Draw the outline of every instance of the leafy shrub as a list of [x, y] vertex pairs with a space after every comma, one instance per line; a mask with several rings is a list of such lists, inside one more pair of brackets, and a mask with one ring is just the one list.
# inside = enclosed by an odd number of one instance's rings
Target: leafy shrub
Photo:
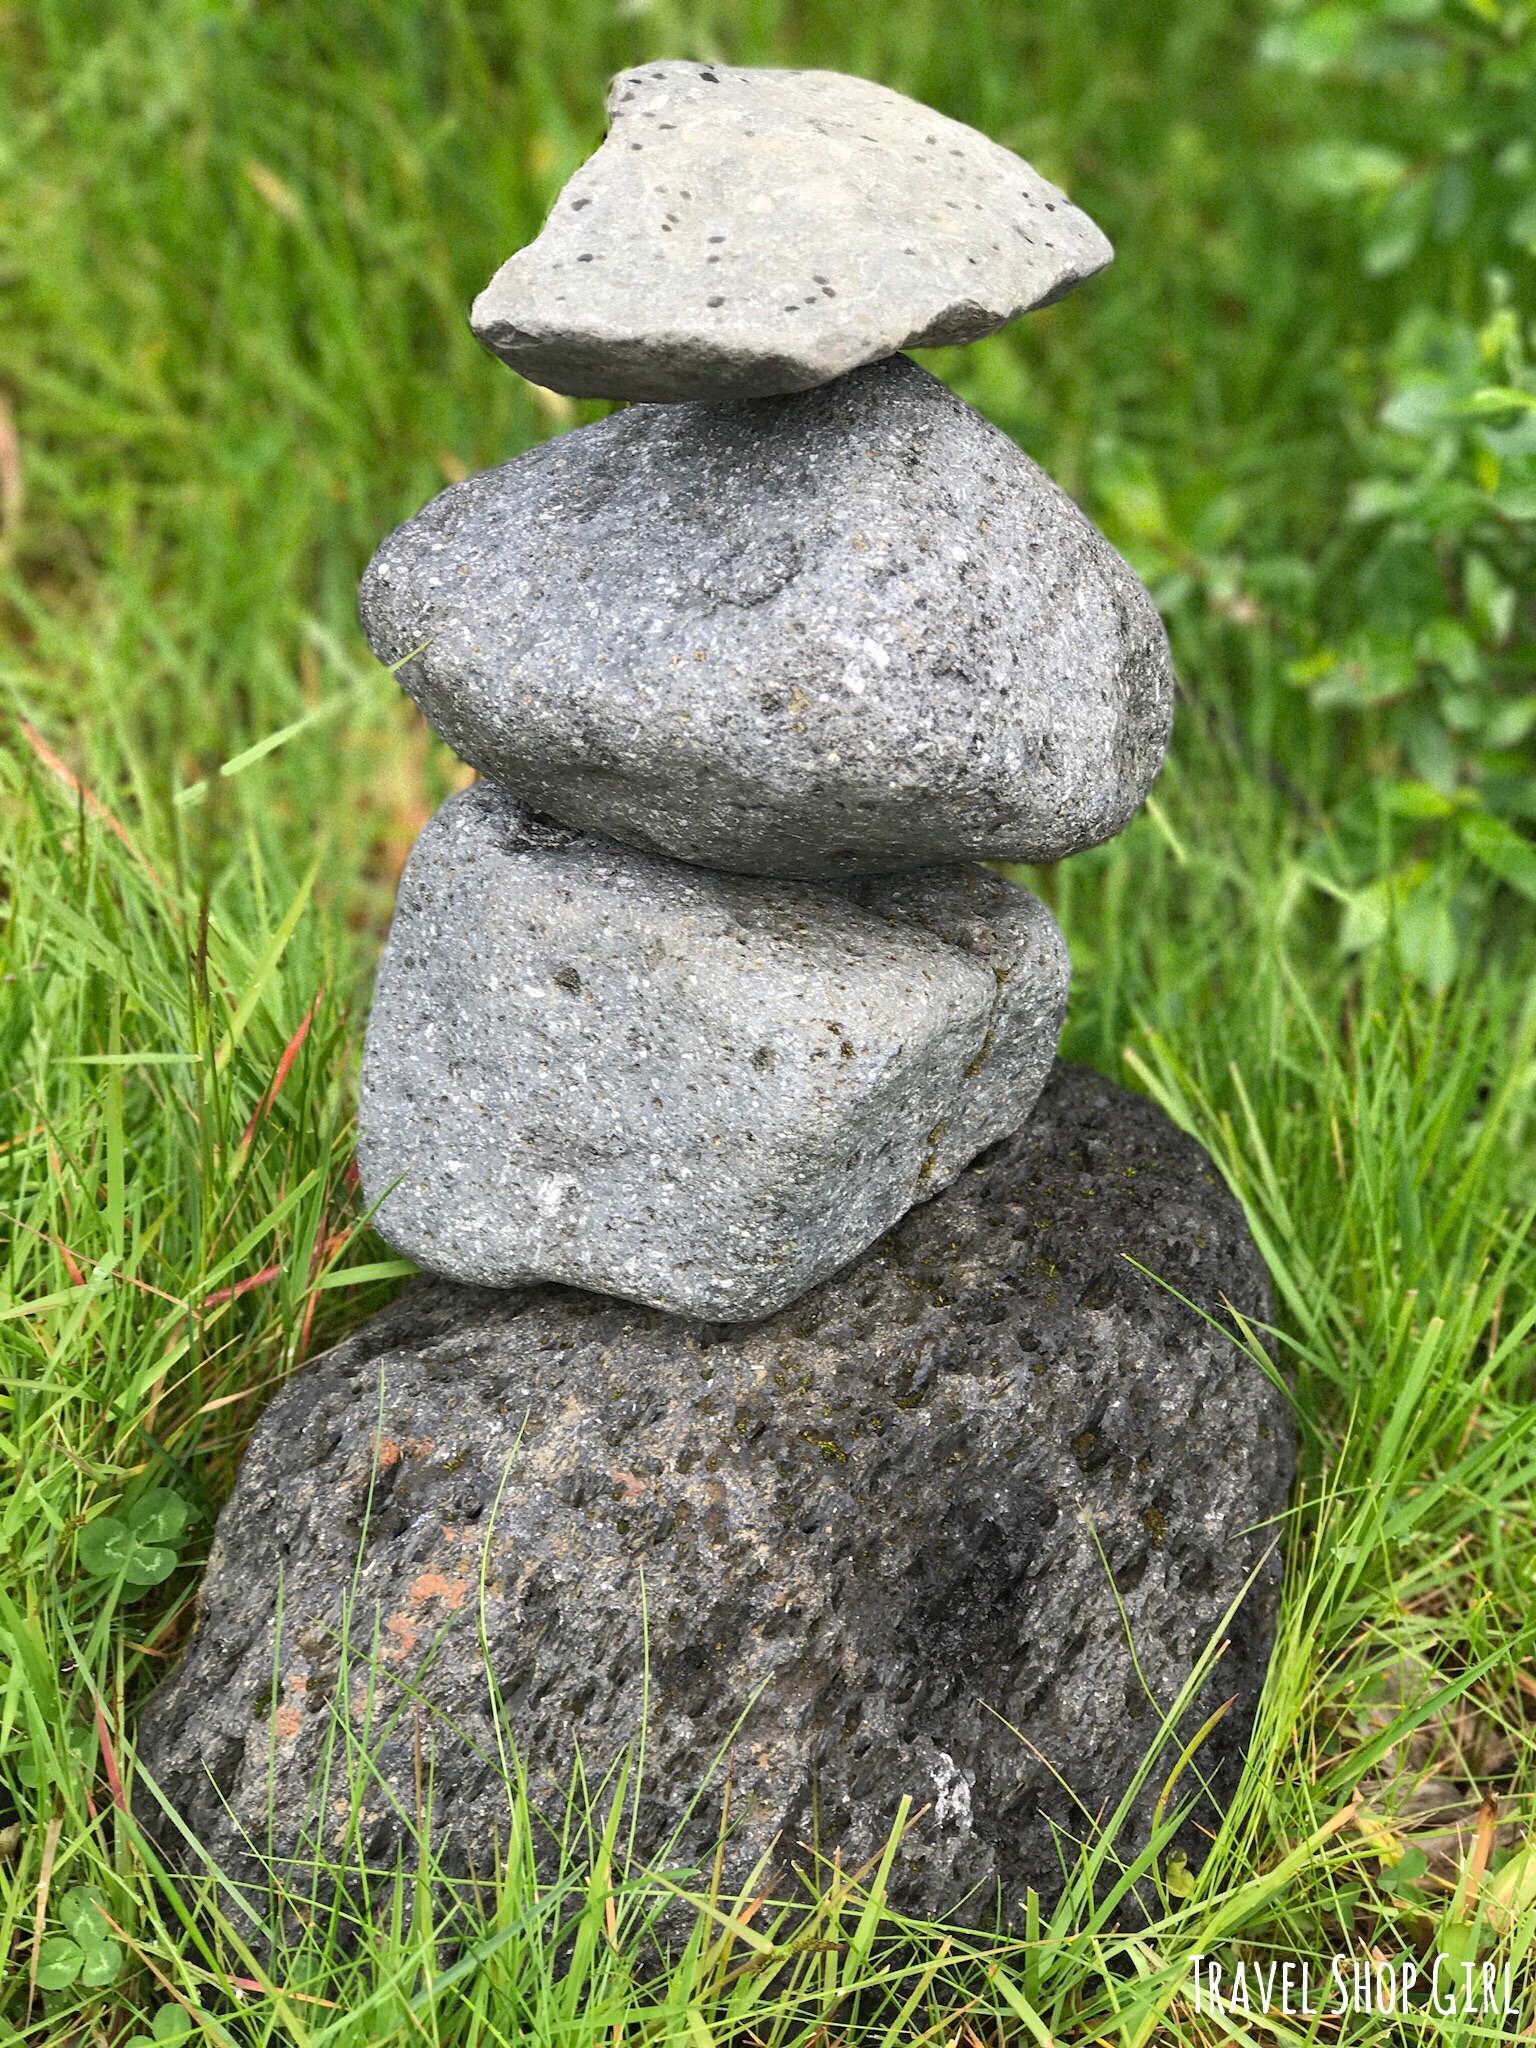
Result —
[[[1354, 117], [1362, 132], [1308, 145], [1293, 160], [1298, 181], [1322, 200], [1352, 204], [1358, 216], [1362, 268], [1370, 277], [1394, 276], [1425, 252], [1456, 250], [1473, 276], [1515, 252], [1536, 253], [1536, 27], [1526, 0], [1331, 0], [1322, 5], [1275, 0], [1276, 17], [1260, 43], [1261, 58], [1303, 77], [1355, 91]], [[1346, 119], [1351, 109], [1345, 93], [1334, 102]]]
[[1365, 713], [1373, 735], [1371, 785], [1339, 813], [1331, 842], [1317, 853], [1324, 876], [1347, 895], [1346, 948], [1375, 943], [1396, 923], [1409, 964], [1433, 983], [1444, 983], [1459, 962], [1466, 913], [1501, 883], [1536, 901], [1536, 847], [1526, 833], [1536, 818], [1536, 383], [1513, 312], [1504, 307], [1480, 330], [1427, 313], [1407, 322], [1389, 356], [1391, 393], [1363, 443], [1367, 472], [1346, 507], [1366, 546], [1352, 567], [1343, 627], [1290, 667], [1318, 710]]
[[1300, 150], [1291, 163], [1300, 190], [1354, 220], [1363, 284], [1405, 273], [1408, 304], [1388, 342], [1358, 351], [1351, 426], [1361, 473], [1343, 508], [1339, 542], [1310, 607], [1289, 622], [1304, 645], [1288, 671], [1319, 712], [1357, 715], [1369, 785], [1342, 804], [1314, 853], [1314, 880], [1346, 903], [1341, 941], [1355, 951], [1395, 932], [1408, 965], [1438, 985], [1460, 964], [1464, 937], [1500, 886], [1536, 898], [1536, 367], [1521, 316], [1536, 248], [1536, 23], [1531, 8], [1486, 0], [1349, 0], [1349, 4], [1302, 6], [1282, 2], [1261, 47], [1270, 62], [1355, 95], [1355, 134]]

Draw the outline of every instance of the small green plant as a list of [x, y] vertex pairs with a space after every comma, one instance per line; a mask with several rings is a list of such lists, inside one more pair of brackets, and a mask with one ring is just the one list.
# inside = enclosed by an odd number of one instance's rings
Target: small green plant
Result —
[[45, 1938], [38, 1951], [36, 1981], [40, 1988], [50, 1991], [64, 1990], [77, 1984], [87, 1988], [101, 1988], [114, 1982], [123, 1969], [123, 1951], [109, 1931], [101, 1895], [92, 1885], [77, 1885], [65, 1893], [59, 1905], [59, 1916], [68, 1933]]
[[190, 2006], [167, 2003], [157, 2008], [151, 2021], [148, 2034], [141, 2033], [131, 2036], [122, 2044], [122, 2048], [172, 2048], [172, 2044], [178, 2044], [195, 2040], [200, 2036], [224, 2039], [222, 2031], [215, 2028], [207, 2015]]
[[[85, 1727], [71, 1726], [57, 1731], [57, 1744], [63, 1762], [78, 1773], [84, 1773], [94, 1766], [97, 1744], [95, 1735]], [[28, 1790], [35, 1792], [43, 1788], [45, 1777], [35, 1756], [29, 1752], [21, 1752], [7, 1758], [14, 1770], [16, 1781]]]
[[193, 1512], [189, 1504], [172, 1490], [156, 1487], [128, 1506], [121, 1516], [105, 1515], [91, 1521], [80, 1533], [76, 1552], [85, 1571], [118, 1587], [146, 1588], [158, 1585], [170, 1575], [178, 1563], [178, 1541]]
[[1288, 674], [1326, 721], [1350, 720], [1358, 737], [1341, 754], [1363, 759], [1368, 773], [1343, 792], [1310, 856], [1314, 881], [1344, 905], [1339, 934], [1346, 955], [1394, 940], [1405, 966], [1433, 987], [1446, 986], [1504, 904], [1536, 895], [1536, 372], [1521, 309], [1529, 307], [1536, 247], [1536, 18], [1523, 0], [1277, 0], [1259, 54], [1345, 115], [1330, 138], [1297, 146], [1288, 159], [1289, 192], [1353, 233], [1362, 302], [1389, 316], [1391, 339], [1352, 348], [1342, 407], [1358, 465], [1333, 542], [1302, 602], [1279, 613], [1298, 650]]
[[[1341, 642], [1323, 646], [1291, 670], [1320, 710], [1391, 708], [1386, 729], [1408, 771], [1432, 789], [1505, 820], [1536, 820], [1536, 615], [1528, 603], [1536, 576], [1536, 379], [1514, 311], [1502, 306], [1480, 331], [1441, 316], [1419, 315], [1408, 323], [1389, 356], [1390, 394], [1364, 444], [1371, 473], [1352, 492], [1347, 515], [1366, 537], [1367, 550], [1356, 574], [1360, 621]], [[1519, 886], [1536, 868], [1517, 859], [1503, 876]], [[1501, 834], [1478, 839], [1498, 873]]]

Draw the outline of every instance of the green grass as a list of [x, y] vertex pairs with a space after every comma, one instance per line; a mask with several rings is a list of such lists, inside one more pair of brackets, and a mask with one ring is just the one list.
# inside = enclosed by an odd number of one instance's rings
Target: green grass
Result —
[[[0, 8], [1, 574], [9, 750], [2, 769], [0, 1416], [0, 1765], [21, 1812], [0, 1843], [0, 2021], [33, 2042], [126, 2040], [129, 2018], [191, 2003], [201, 2032], [237, 2043], [811, 2040], [1148, 2043], [1306, 2037], [1307, 2023], [1213, 2022], [1188, 2008], [1188, 1959], [1446, 1951], [1529, 1969], [1536, 1877], [1522, 1853], [1535, 1761], [1536, 937], [1516, 896], [1470, 924], [1454, 858], [1435, 877], [1464, 938], [1463, 971], [1438, 991], [1401, 970], [1392, 944], [1345, 952], [1327, 865], [1383, 741], [1371, 722], [1327, 723], [1284, 678], [1295, 648], [1260, 594], [1311, 562], [1347, 614], [1353, 541], [1338, 519], [1395, 324], [1418, 301], [1475, 314], [1478, 277], [1441, 257], [1374, 284], [1360, 276], [1352, 225], [1286, 196], [1286, 155], [1361, 118], [1348, 94], [1254, 61], [1267, 10], [1206, 0], [868, 5], [350, 4], [46, 0]], [[401, 1874], [399, 1915], [360, 1946], [323, 1915], [268, 1954], [227, 1892], [178, 1904], [124, 1818], [136, 1708], [183, 1641], [212, 1518], [270, 1390], [396, 1286], [350, 1176], [354, 1068], [370, 973], [404, 851], [457, 772], [362, 646], [351, 609], [358, 572], [383, 531], [450, 478], [592, 413], [532, 394], [471, 343], [462, 308], [596, 139], [607, 72], [660, 52], [833, 64], [884, 78], [1013, 143], [1085, 201], [1120, 244], [1118, 266], [1067, 304], [973, 350], [933, 358], [1161, 576], [1185, 687], [1174, 751], [1153, 803], [1118, 842], [1036, 877], [1071, 939], [1077, 976], [1065, 1050], [1155, 1097], [1214, 1152], [1270, 1258], [1303, 1445], [1279, 1644], [1243, 1787], [1202, 1865], [1140, 1871], [1151, 1924], [1125, 1925], [1114, 1845], [1091, 1841], [1056, 1913], [1004, 1948], [895, 1922], [872, 1873], [828, 1879], [812, 1922], [706, 1904], [687, 1950], [658, 1967], [651, 1924], [673, 1894], [618, 1853], [630, 1785], [573, 1787], [560, 1874], [539, 1882], [524, 1848], [539, 1824], [512, 1780], [509, 1854], [468, 1948], [439, 1939], [429, 1866]], [[90, 1524], [129, 1516], [160, 1488], [194, 1509], [159, 1585], [115, 1577]], [[119, 1931], [110, 1982], [28, 1994], [36, 1942], [67, 1938], [90, 1885]], [[1362, 2012], [1327, 2037], [1377, 2043], [1389, 2024]], [[1501, 2037], [1457, 2022], [1429, 2022], [1446, 2040]], [[710, 1871], [672, 1881], [710, 1901]]]

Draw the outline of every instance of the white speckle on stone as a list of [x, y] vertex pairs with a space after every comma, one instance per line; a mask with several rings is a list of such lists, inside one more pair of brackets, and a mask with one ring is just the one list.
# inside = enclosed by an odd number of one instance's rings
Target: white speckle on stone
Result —
[[536, 1205], [541, 1214], [548, 1216], [555, 1214], [578, 1189], [578, 1182], [571, 1176], [550, 1175], [543, 1178], [537, 1185], [535, 1197]]
[[940, 1750], [931, 1772], [937, 1795], [934, 1806], [934, 1820], [940, 1828], [953, 1823], [961, 1834], [970, 1834], [972, 1826], [971, 1790], [966, 1776], [949, 1753]]

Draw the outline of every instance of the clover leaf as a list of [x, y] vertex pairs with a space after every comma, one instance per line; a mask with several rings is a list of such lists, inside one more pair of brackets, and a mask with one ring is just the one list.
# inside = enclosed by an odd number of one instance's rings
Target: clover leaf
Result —
[[123, 1967], [123, 1952], [111, 1935], [104, 1915], [102, 1897], [92, 1886], [75, 1886], [66, 1893], [60, 1905], [60, 1915], [80, 1956], [76, 1974], [80, 1983], [94, 1989], [114, 1982]]
[[161, 1583], [174, 1569], [178, 1560], [175, 1545], [192, 1513], [190, 1505], [170, 1489], [155, 1488], [126, 1508], [122, 1516], [108, 1515], [95, 1519], [80, 1532], [77, 1548], [80, 1564], [96, 1578], [119, 1580], [130, 1586], [147, 1587]]
[[155, 1487], [137, 1500], [127, 1511], [126, 1521], [138, 1537], [149, 1543], [176, 1543], [192, 1515], [191, 1506], [173, 1490]]
[[49, 1937], [39, 1947], [36, 1978], [39, 1988], [48, 1991], [63, 1990], [77, 1983], [90, 1988], [100, 1988], [113, 1982], [121, 1972], [124, 1960], [121, 1948], [111, 1936], [104, 1914], [100, 1894], [91, 1886], [75, 1886], [60, 1901], [59, 1913], [69, 1935]]
[[79, 1975], [84, 1959], [84, 1952], [75, 1941], [56, 1935], [45, 1940], [39, 1948], [35, 1980], [39, 1988], [47, 1991], [62, 1990], [74, 1983]]
[[204, 2017], [193, 2009], [176, 2004], [168, 2003], [158, 2008], [151, 2023], [150, 2034], [134, 2035], [121, 2048], [169, 2048], [169, 2044], [187, 2042], [196, 2037], [199, 2031], [199, 2020]]

